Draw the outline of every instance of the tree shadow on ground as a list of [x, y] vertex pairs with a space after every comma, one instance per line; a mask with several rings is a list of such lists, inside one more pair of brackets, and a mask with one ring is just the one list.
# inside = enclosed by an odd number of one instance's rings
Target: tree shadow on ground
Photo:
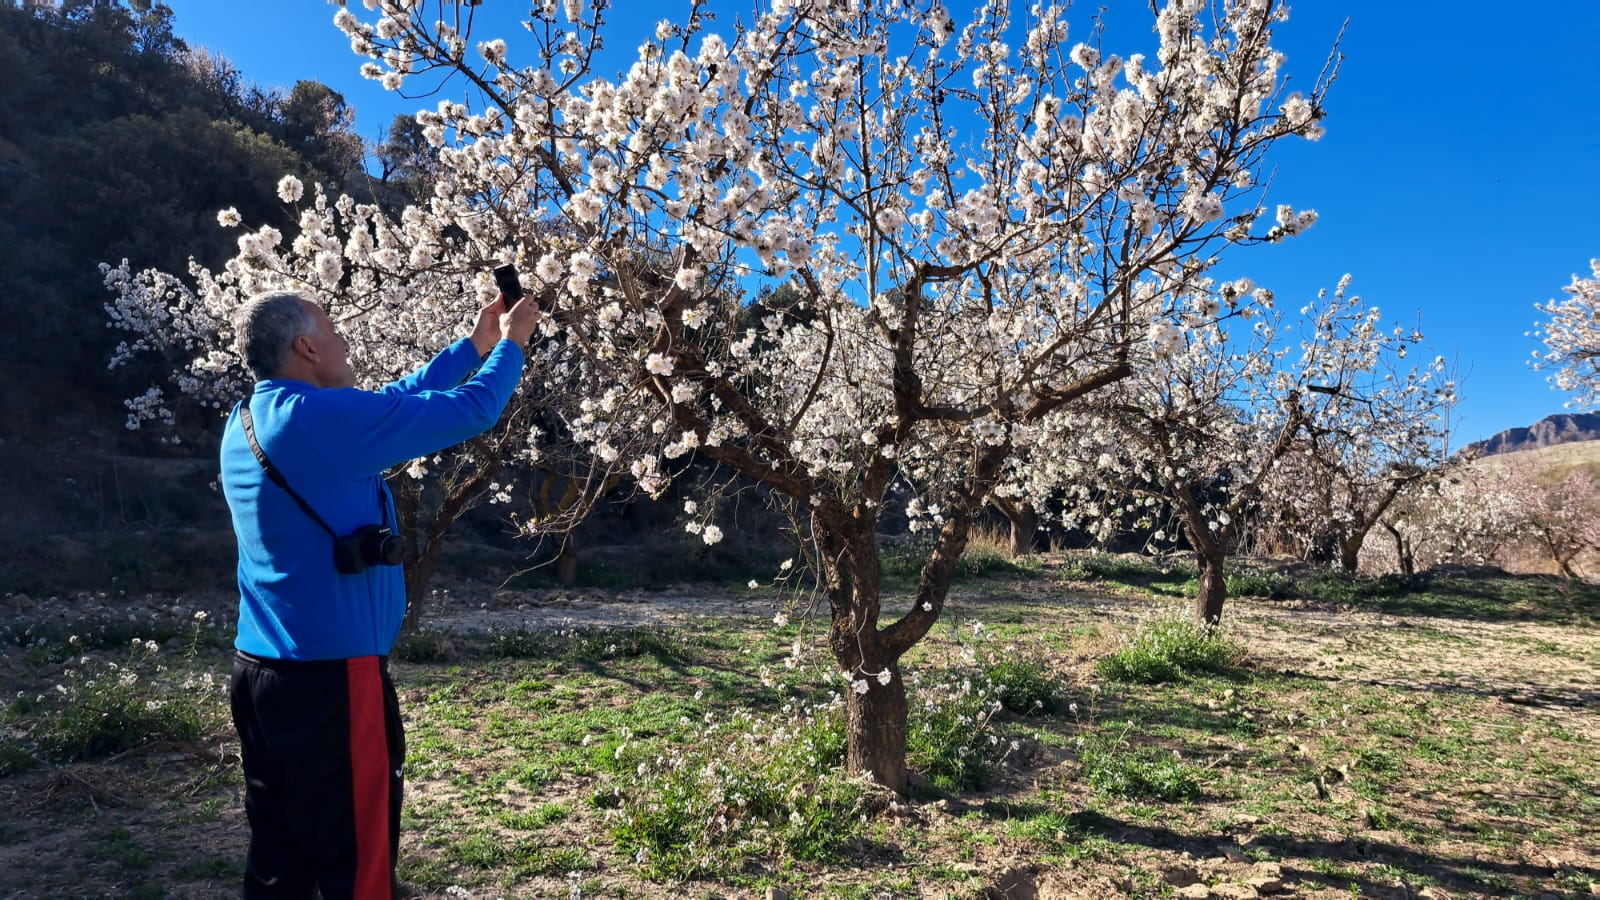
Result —
[[1375, 611], [1395, 615], [1491, 622], [1531, 621], [1566, 624], [1600, 621], [1600, 586], [1552, 575], [1514, 575], [1492, 567], [1448, 566], [1411, 576], [1348, 576], [1326, 572], [1297, 584], [1296, 597], [1317, 606]]
[[1460, 681], [1420, 680], [1409, 676], [1392, 679], [1372, 678], [1358, 678], [1310, 673], [1299, 673], [1296, 679], [1327, 684], [1349, 684], [1403, 691], [1413, 694], [1466, 696], [1488, 701], [1499, 701], [1535, 709], [1577, 713], [1600, 709], [1600, 689], [1571, 687], [1531, 686], [1512, 686]]
[[[1484, 896], [1516, 896], [1524, 892], [1514, 882], [1554, 887], [1558, 878], [1600, 882], [1600, 869], [1587, 867], [1565, 868], [1426, 852], [1379, 839], [1334, 840], [1282, 834], [1263, 834], [1248, 843], [1249, 847], [1269, 852], [1279, 863], [1285, 888], [1292, 892], [1313, 882], [1347, 888], [1365, 897], [1397, 894], [1394, 869], [1444, 888]], [[1086, 834], [1097, 834], [1118, 842], [1167, 851], [1185, 851], [1198, 858], [1238, 857], [1242, 845], [1230, 835], [1188, 835], [1157, 825], [1142, 825], [1105, 815], [1097, 811], [1083, 811], [1067, 816], [1073, 827]], [[1309, 861], [1323, 860], [1334, 865], [1312, 868]], [[1355, 865], [1371, 866], [1375, 871], [1353, 869]]]

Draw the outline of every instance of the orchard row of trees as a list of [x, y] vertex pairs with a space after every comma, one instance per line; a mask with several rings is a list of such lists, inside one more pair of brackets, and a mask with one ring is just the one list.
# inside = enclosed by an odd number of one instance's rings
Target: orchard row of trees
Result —
[[[472, 99], [418, 114], [412, 147], [429, 194], [398, 211], [286, 175], [276, 188], [294, 224], [229, 208], [218, 221], [240, 224], [236, 255], [220, 265], [174, 270], [108, 267], [113, 323], [129, 332], [119, 361], [156, 351], [180, 366], [170, 385], [153, 384], [135, 405], [135, 419], [160, 419], [186, 400], [230, 404], [248, 388], [229, 316], [253, 292], [287, 285], [322, 297], [353, 343], [352, 363], [369, 383], [398, 377], [457, 335], [473, 309], [495, 293], [486, 271], [497, 261], [516, 260], [530, 289], [552, 309], [503, 430], [396, 474], [434, 542], [463, 507], [481, 501], [506, 465], [537, 466], [552, 502], [528, 532], [564, 532], [616, 484], [657, 498], [698, 459], [718, 466], [730, 491], [753, 486], [794, 523], [829, 618], [827, 645], [848, 687], [848, 767], [898, 789], [905, 785], [906, 694], [899, 661], [937, 622], [975, 521], [992, 502], [1024, 528], [1044, 515], [1102, 536], [1129, 525], [1196, 551], [1204, 573], [1196, 614], [1213, 623], [1223, 614], [1224, 564], [1267, 499], [1301, 498], [1315, 470], [1324, 495], [1277, 507], [1285, 534], [1319, 529], [1357, 548], [1405, 483], [1438, 464], [1454, 385], [1442, 360], [1401, 367], [1419, 333], [1387, 324], [1342, 284], [1290, 312], [1266, 286], [1212, 274], [1227, 247], [1287, 240], [1314, 224], [1316, 213], [1265, 197], [1272, 150], [1281, 141], [1318, 138], [1333, 66], [1291, 92], [1271, 36], [1288, 15], [1276, 0], [1203, 5], [1179, 0], [1157, 10], [1147, 53], [1111, 54], [1094, 22], [1069, 27], [1065, 5], [1043, 4], [1023, 15], [994, 0], [960, 20], [939, 1], [879, 3], [778, 0], [763, 4], [731, 34], [713, 33], [701, 2], [681, 22], [662, 21], [618, 77], [597, 71], [607, 8], [577, 0], [535, 2], [519, 46], [472, 34], [472, 6], [458, 5], [441, 20], [427, 5], [385, 0], [336, 14], [371, 77], [394, 89], [449, 73], [473, 85]], [[878, 537], [885, 516], [903, 509], [931, 547], [908, 607], [882, 606]], [[690, 508], [689, 530], [710, 545], [723, 537], [711, 503]]]
[[1404, 491], [1378, 523], [1381, 529], [1363, 550], [1364, 564], [1377, 571], [1410, 574], [1444, 564], [1495, 565], [1512, 569], [1544, 564], [1570, 578], [1594, 578], [1596, 561], [1590, 556], [1600, 552], [1600, 483], [1592, 469], [1582, 464], [1563, 467], [1532, 464], [1512, 456], [1447, 467]]

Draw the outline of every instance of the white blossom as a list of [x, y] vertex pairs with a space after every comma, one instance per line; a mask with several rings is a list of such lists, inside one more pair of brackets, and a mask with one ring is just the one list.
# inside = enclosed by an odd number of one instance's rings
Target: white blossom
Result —
[[302, 182], [292, 175], [284, 175], [277, 184], [277, 194], [284, 203], [294, 203], [299, 201], [303, 195], [304, 188]]

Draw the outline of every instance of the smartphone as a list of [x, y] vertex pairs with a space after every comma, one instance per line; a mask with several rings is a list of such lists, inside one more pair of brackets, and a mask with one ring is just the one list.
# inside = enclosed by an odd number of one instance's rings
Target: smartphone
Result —
[[516, 268], [513, 264], [508, 263], [497, 267], [493, 271], [494, 280], [504, 296], [504, 304], [508, 310], [524, 296]]

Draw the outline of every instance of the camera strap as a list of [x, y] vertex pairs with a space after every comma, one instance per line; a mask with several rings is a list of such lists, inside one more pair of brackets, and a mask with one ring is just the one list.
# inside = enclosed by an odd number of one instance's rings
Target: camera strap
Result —
[[241, 419], [246, 437], [256, 458], [270, 480], [290, 495], [305, 512], [337, 541], [339, 536], [298, 493], [294, 491], [280, 471], [271, 463], [265, 452], [258, 442], [253, 427], [253, 420], [248, 401], [241, 404]]

